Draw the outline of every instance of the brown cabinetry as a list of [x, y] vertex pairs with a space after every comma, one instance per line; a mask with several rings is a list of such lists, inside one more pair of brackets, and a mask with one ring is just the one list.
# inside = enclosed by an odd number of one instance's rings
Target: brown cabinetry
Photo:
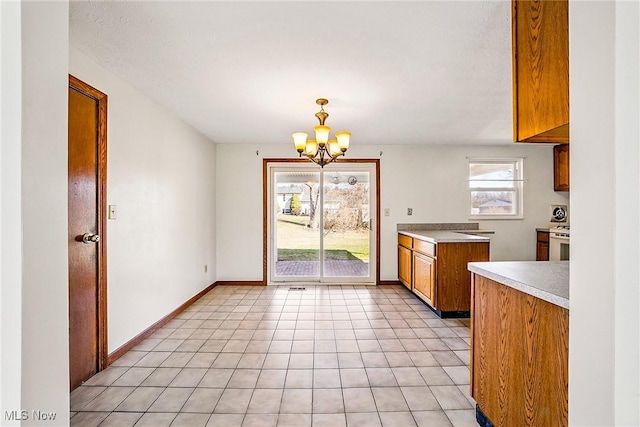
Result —
[[403, 283], [408, 289], [412, 290], [412, 279], [411, 275], [412, 271], [412, 253], [411, 249], [403, 246], [399, 242], [398, 249], [398, 277], [401, 283]]
[[522, 426], [568, 426], [568, 345], [569, 313], [566, 309], [504, 285], [474, 273], [473, 278], [473, 303], [471, 323], [471, 395], [478, 404], [478, 408], [495, 427]]
[[549, 261], [549, 231], [537, 231], [536, 257], [536, 261]]
[[470, 308], [470, 273], [467, 269], [468, 262], [489, 260], [489, 242], [440, 242], [436, 243], [398, 233], [398, 278], [406, 287], [414, 292], [418, 297], [429, 305], [442, 317], [463, 316], [468, 316]]
[[514, 140], [520, 142], [569, 143], [569, 54], [568, 31], [568, 0], [512, 0], [512, 23]]
[[413, 272], [413, 291], [422, 298], [425, 302], [433, 307], [435, 298], [435, 285], [436, 281], [435, 258], [415, 252], [413, 254], [413, 263], [414, 267]]
[[567, 144], [554, 146], [554, 191], [570, 191], [569, 170], [569, 145]]

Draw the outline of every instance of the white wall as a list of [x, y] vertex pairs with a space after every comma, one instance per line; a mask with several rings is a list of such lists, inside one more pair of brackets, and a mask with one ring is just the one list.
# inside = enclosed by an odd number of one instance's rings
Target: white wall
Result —
[[[21, 28], [22, 32], [22, 282], [22, 408], [15, 409], [50, 411], [57, 413], [58, 422], [65, 423], [68, 418], [69, 405], [68, 342], [67, 175], [67, 152], [68, 2], [22, 2]], [[51, 425], [51, 421], [39, 421], [31, 418], [22, 425]]]
[[[467, 222], [469, 209], [468, 180], [468, 157], [524, 157], [525, 187], [524, 220], [482, 221], [481, 228], [495, 230], [491, 245], [492, 260], [535, 260], [535, 228], [549, 225], [549, 204], [568, 203], [568, 194], [553, 192], [553, 165], [552, 146], [548, 145], [471, 146], [405, 146], [397, 145], [373, 146], [359, 145], [355, 140], [347, 154], [352, 158], [380, 158], [381, 178], [380, 192], [382, 213], [387, 206], [392, 211], [389, 217], [381, 216], [381, 280], [397, 280], [397, 240], [396, 227], [398, 223], [423, 222]], [[217, 195], [217, 244], [218, 280], [262, 280], [262, 215], [262, 158], [293, 158], [296, 154], [291, 144], [265, 146], [217, 144], [218, 153], [216, 171]], [[407, 207], [413, 208], [413, 216], [406, 216]]]
[[639, 321], [640, 243], [639, 237], [640, 195], [638, 146], [640, 135], [638, 119], [640, 115], [638, 81], [640, 11], [637, 2], [615, 1], [573, 2], [569, 11], [570, 45], [571, 161], [572, 245], [570, 283], [569, 422], [575, 426], [639, 425], [639, 357], [640, 325]]
[[616, 6], [616, 57], [615, 92], [616, 96], [615, 111], [616, 216], [615, 251], [616, 260], [615, 277], [616, 286], [615, 301], [616, 313], [615, 320], [615, 390], [616, 396], [614, 406], [616, 425], [640, 425], [640, 204], [640, 6], [638, 2], [618, 2]]
[[[203, 136], [129, 85], [72, 47], [70, 53], [70, 73], [108, 95], [108, 187], [107, 194], [108, 204], [117, 205], [117, 219], [107, 222], [108, 314], [109, 352], [112, 352], [215, 281], [215, 145]], [[209, 272], [203, 271], [206, 264]]]
[[[2, 305], [1, 366], [0, 424], [14, 424], [3, 419], [5, 411], [28, 411], [29, 419], [21, 425], [66, 425], [69, 418], [67, 206], [67, 89], [69, 68], [68, 1], [51, 2], [2, 2], [2, 73], [0, 77], [2, 97], [1, 219]], [[109, 203], [119, 205], [119, 219], [108, 224], [110, 343], [111, 351], [168, 313], [215, 280], [215, 145], [109, 73], [74, 52], [70, 64], [75, 75], [109, 94]], [[56, 412], [56, 421], [37, 421], [32, 418], [32, 410]], [[204, 273], [204, 264], [209, 265], [209, 273]]]
[[21, 104], [21, 6], [19, 2], [0, 2], [0, 49], [2, 61], [0, 71], [0, 240], [0, 411], [1, 418], [5, 410], [21, 409], [21, 340], [22, 264], [21, 251], [15, 249], [21, 247], [22, 232], [21, 227]]

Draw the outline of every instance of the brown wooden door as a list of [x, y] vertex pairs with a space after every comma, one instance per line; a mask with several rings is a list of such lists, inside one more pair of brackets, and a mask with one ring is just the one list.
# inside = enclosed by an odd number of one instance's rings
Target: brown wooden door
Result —
[[[71, 77], [69, 86], [68, 159], [68, 227], [69, 277], [69, 343], [70, 387], [74, 389], [104, 367], [105, 363], [106, 319], [104, 308], [104, 237], [103, 211], [104, 168], [106, 105], [99, 104], [106, 101], [106, 95]], [[88, 88], [95, 92], [89, 93]]]

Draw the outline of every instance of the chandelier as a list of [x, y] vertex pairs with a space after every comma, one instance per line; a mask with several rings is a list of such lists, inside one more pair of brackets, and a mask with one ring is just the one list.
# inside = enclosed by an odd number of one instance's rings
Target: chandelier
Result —
[[295, 148], [298, 152], [300, 157], [304, 154], [308, 159], [322, 167], [334, 161], [340, 156], [344, 156], [349, 146], [349, 142], [351, 133], [347, 131], [340, 131], [335, 134], [335, 139], [329, 139], [330, 127], [325, 125], [325, 121], [329, 114], [324, 111], [324, 106], [328, 104], [328, 100], [321, 98], [316, 100], [316, 104], [320, 105], [320, 111], [315, 114], [319, 121], [319, 125], [314, 127], [315, 139], [307, 139], [308, 134], [304, 132], [297, 132], [292, 134]]

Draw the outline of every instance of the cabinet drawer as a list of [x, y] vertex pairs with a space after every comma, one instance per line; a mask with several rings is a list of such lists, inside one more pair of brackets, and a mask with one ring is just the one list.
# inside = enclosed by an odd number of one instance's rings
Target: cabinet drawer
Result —
[[549, 232], [544, 232], [538, 231], [537, 234], [537, 241], [540, 242], [549, 242]]
[[399, 234], [398, 235], [398, 244], [407, 248], [411, 249], [413, 240], [411, 237], [405, 235]]
[[436, 255], [436, 245], [433, 243], [428, 242], [416, 239], [414, 241], [414, 245], [413, 249], [420, 252], [430, 256], [435, 257]]

